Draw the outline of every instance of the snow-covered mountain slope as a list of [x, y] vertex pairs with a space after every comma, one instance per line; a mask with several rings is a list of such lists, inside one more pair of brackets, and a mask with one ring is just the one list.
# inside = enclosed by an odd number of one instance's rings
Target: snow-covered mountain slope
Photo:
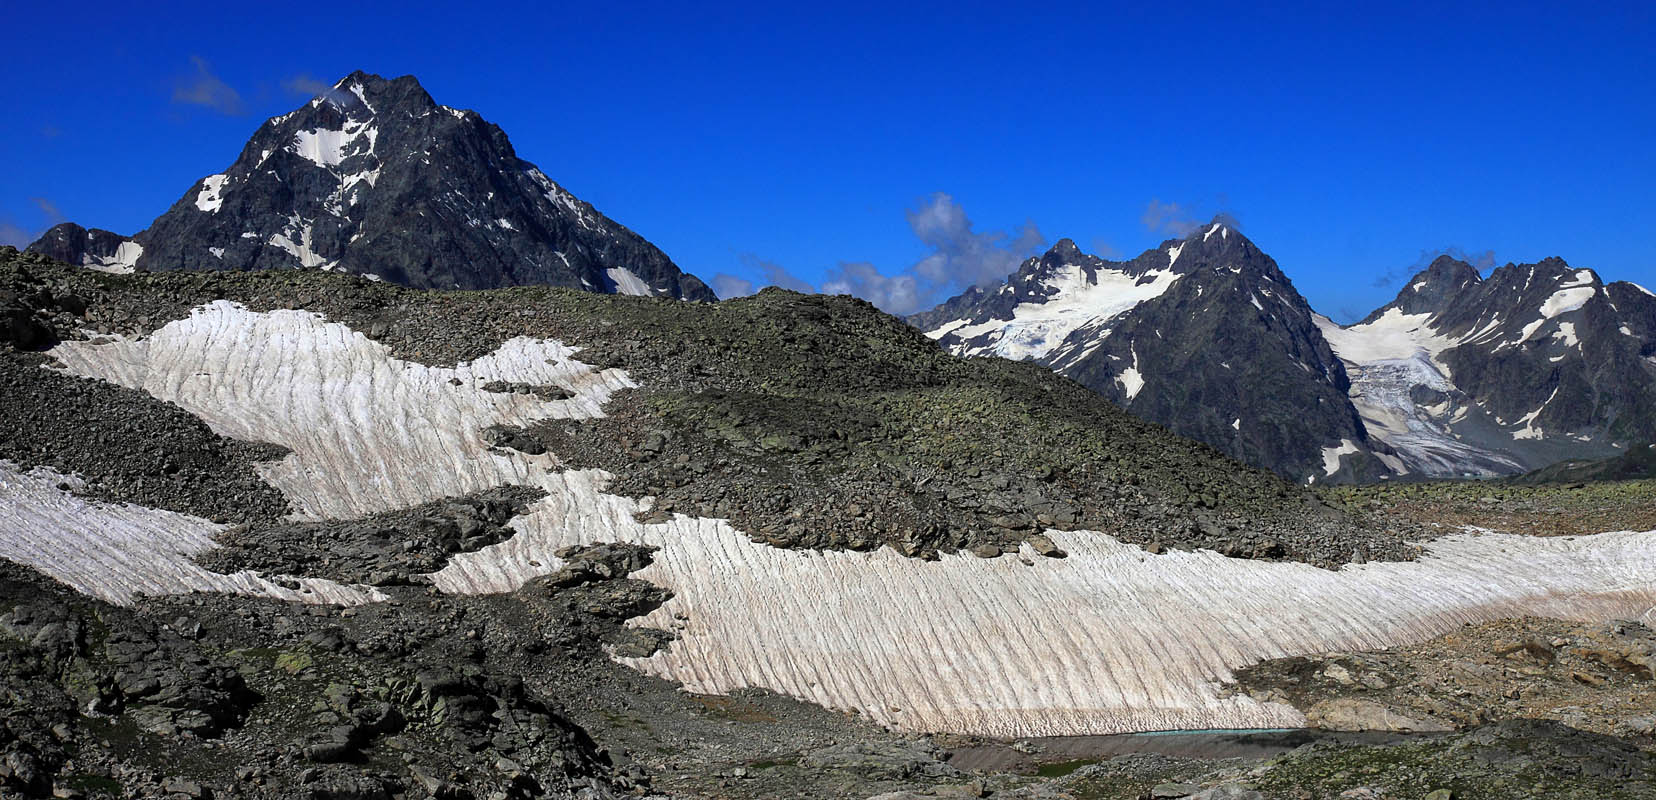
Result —
[[953, 353], [1035, 360], [1101, 393], [1133, 413], [1211, 445], [1232, 456], [1300, 480], [1323, 481], [1386, 473], [1389, 452], [1375, 453], [1348, 398], [1345, 368], [1329, 348], [1306, 303], [1272, 259], [1231, 226], [1218, 219], [1181, 240], [1171, 240], [1127, 262], [1110, 262], [1081, 252], [1067, 239], [1042, 256], [1028, 260], [999, 288], [972, 290], [908, 320]]
[[[956, 552], [927, 562], [884, 548], [871, 552], [794, 550], [760, 544], [725, 520], [671, 514], [655, 525], [637, 519], [647, 504], [606, 492], [611, 476], [600, 470], [567, 468], [557, 452], [531, 454], [490, 446], [478, 431], [547, 417], [584, 425], [601, 416], [613, 392], [633, 385], [626, 372], [589, 368], [573, 348], [546, 339], [513, 338], [488, 356], [447, 368], [395, 359], [387, 346], [308, 311], [259, 312], [218, 300], [145, 336], [61, 344], [48, 354], [70, 373], [139, 389], [196, 414], [219, 434], [273, 442], [292, 451], [264, 472], [302, 517], [346, 517], [393, 509], [502, 483], [532, 486], [547, 494], [514, 522], [512, 539], [457, 557], [430, 578], [438, 592], [500, 593], [563, 567], [561, 547], [592, 542], [638, 542], [661, 548], [639, 578], [672, 590], [671, 600], [637, 622], [674, 631], [675, 639], [654, 655], [624, 662], [702, 693], [758, 686], [859, 714], [895, 729], [1021, 736], [1196, 728], [1299, 726], [1305, 719], [1291, 707], [1219, 692], [1234, 668], [1263, 659], [1331, 650], [1369, 649], [1422, 640], [1474, 621], [1523, 614], [1590, 620], [1639, 617], [1656, 604], [1656, 535], [1628, 532], [1567, 538], [1461, 535], [1438, 541], [1420, 561], [1353, 564], [1335, 572], [1294, 563], [1230, 559], [1209, 551], [1152, 555], [1095, 531], [1046, 531], [1068, 557], [1044, 558], [1030, 546], [989, 559]], [[71, 517], [46, 517], [21, 526], [15, 516], [63, 491], [36, 482], [22, 501], [0, 505], [0, 543], [48, 538], [67, 548], [85, 539], [87, 523], [122, 536], [137, 512], [105, 503]], [[494, 379], [560, 386], [568, 399], [486, 391]]]
[[[1113, 264], [1080, 252], [1071, 240], [1063, 239], [1042, 258], [1033, 259], [990, 295], [975, 288], [928, 315], [954, 317], [927, 331], [927, 335], [944, 342], [960, 355], [993, 355], [1015, 359], [1043, 359], [1065, 344], [1068, 337], [1084, 326], [1101, 324], [1165, 292], [1181, 275], [1169, 267], [1176, 261], [1176, 250], [1163, 258], [1143, 258], [1124, 264]], [[926, 329], [918, 314], [915, 321]]]
[[1572, 268], [1560, 259], [1497, 268], [1486, 280], [1469, 264], [1444, 256], [1409, 281], [1394, 300], [1358, 324], [1342, 328], [1321, 317], [1318, 323], [1352, 376], [1351, 395], [1371, 435], [1392, 447], [1411, 473], [1436, 476], [1512, 474], [1570, 458], [1601, 458], [1656, 437], [1656, 298], [1632, 283], [1603, 284], [1593, 270]]
[[311, 269], [341, 270], [417, 287], [471, 289], [530, 284], [699, 300], [716, 299], [702, 281], [680, 271], [659, 249], [566, 191], [533, 164], [518, 158], [504, 132], [472, 111], [438, 105], [410, 75], [390, 80], [357, 71], [302, 107], [263, 123], [235, 161], [219, 173], [202, 178], [146, 230], [129, 238], [65, 222], [49, 231], [30, 248], [66, 262], [115, 271]]

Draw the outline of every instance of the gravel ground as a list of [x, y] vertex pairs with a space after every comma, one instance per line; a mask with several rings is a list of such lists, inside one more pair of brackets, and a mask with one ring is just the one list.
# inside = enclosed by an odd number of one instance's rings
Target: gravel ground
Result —
[[1656, 530], [1656, 479], [1550, 484], [1528, 486], [1496, 481], [1462, 481], [1327, 488], [1320, 491], [1326, 502], [1354, 514], [1368, 514], [1399, 520], [1406, 524], [1440, 528], [1478, 527], [1505, 532], [1541, 536], [1572, 536], [1624, 530]]
[[0, 352], [0, 420], [0, 457], [26, 469], [44, 465], [64, 474], [79, 474], [88, 481], [81, 493], [101, 499], [133, 502], [224, 522], [278, 518], [290, 512], [286, 499], [257, 474], [254, 464], [283, 457], [287, 450], [270, 444], [244, 442], [217, 436], [205, 423], [177, 406], [154, 399], [146, 393], [95, 380], [73, 377], [42, 367], [38, 355]]
[[1656, 634], [1638, 622], [1626, 621], [1592, 625], [1531, 618], [1476, 624], [1417, 645], [1363, 653], [1338, 653], [1273, 660], [1236, 671], [1237, 691], [1292, 704], [1314, 720], [1328, 715], [1335, 724], [1383, 709], [1397, 719], [1413, 719], [1461, 729], [1503, 719], [1546, 718], [1598, 733], [1649, 739], [1656, 731]]

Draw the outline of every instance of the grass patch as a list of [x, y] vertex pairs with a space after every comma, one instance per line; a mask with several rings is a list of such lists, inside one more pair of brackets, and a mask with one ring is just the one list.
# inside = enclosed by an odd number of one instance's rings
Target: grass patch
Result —
[[1049, 778], [1064, 777], [1070, 775], [1082, 767], [1098, 763], [1098, 759], [1078, 759], [1069, 761], [1051, 762], [1038, 765], [1035, 774], [1040, 777]]

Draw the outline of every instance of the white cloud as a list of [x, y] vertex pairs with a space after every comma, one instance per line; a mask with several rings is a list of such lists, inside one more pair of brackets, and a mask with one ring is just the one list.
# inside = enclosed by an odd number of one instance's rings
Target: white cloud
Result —
[[753, 293], [755, 288], [753, 282], [727, 273], [716, 273], [711, 280], [712, 287], [716, 295], [721, 299], [727, 299], [749, 295]]
[[841, 263], [821, 286], [824, 294], [849, 294], [867, 300], [882, 310], [892, 314], [903, 315], [922, 310], [925, 304], [920, 294], [920, 283], [914, 275], [905, 273], [892, 276], [883, 275], [871, 264], [865, 262]]
[[[825, 293], [855, 295], [890, 313], [901, 315], [924, 310], [969, 287], [996, 285], [1017, 269], [1021, 261], [1044, 245], [1044, 238], [1032, 220], [1015, 231], [977, 231], [960, 203], [947, 193], [937, 192], [906, 214], [912, 233], [932, 251], [907, 267], [889, 276], [868, 262], [842, 262], [828, 273], [819, 290]], [[809, 293], [818, 289], [777, 264], [748, 255], [743, 257], [744, 266], [762, 275], [757, 285], [772, 285]], [[724, 274], [715, 277], [715, 285], [724, 277], [732, 289], [740, 288], [739, 281], [751, 289], [753, 283]]]

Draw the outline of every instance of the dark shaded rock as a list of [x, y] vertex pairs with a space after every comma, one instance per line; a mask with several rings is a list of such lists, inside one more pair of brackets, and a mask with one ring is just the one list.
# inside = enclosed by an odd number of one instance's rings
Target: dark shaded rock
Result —
[[304, 575], [372, 585], [405, 585], [417, 582], [418, 574], [438, 571], [454, 553], [471, 552], [509, 539], [516, 532], [507, 524], [529, 505], [544, 496], [544, 491], [515, 485], [436, 501], [416, 507], [353, 520], [314, 523], [264, 522], [233, 528], [220, 536], [220, 546], [197, 557], [203, 565], [220, 572], [251, 570], [273, 575]]

